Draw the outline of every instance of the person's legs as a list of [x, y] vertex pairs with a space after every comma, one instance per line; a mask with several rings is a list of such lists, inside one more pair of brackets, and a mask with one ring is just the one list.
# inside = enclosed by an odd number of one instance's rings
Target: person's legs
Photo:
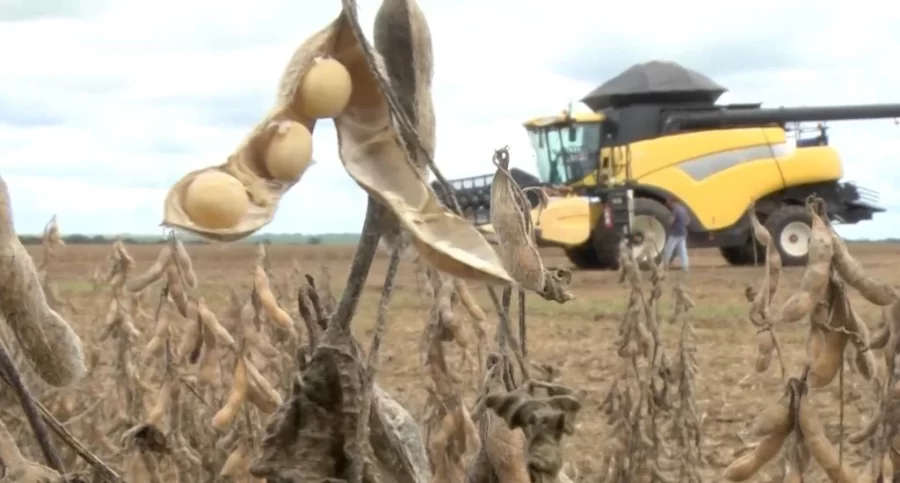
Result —
[[666, 240], [663, 250], [662, 262], [665, 267], [669, 266], [674, 256], [677, 242], [677, 237], [669, 236]]
[[681, 264], [681, 271], [688, 271], [689, 265], [688, 253], [686, 243], [686, 237], [680, 237], [677, 243], [678, 253]]

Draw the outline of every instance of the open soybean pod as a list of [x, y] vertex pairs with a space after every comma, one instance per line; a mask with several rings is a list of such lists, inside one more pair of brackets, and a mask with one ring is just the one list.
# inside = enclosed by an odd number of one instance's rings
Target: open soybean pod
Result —
[[[274, 106], [225, 164], [189, 173], [172, 187], [166, 199], [163, 224], [188, 230], [211, 239], [229, 241], [244, 238], [272, 221], [281, 197], [300, 179], [282, 180], [267, 177], [261, 166], [271, 140], [296, 122], [312, 132], [315, 122], [308, 113], [307, 104], [314, 102], [307, 94], [309, 77], [325, 62], [335, 73], [339, 71], [334, 62], [343, 66], [350, 79], [351, 91], [344, 107], [334, 117], [341, 161], [348, 174], [377, 202], [388, 208], [409, 233], [423, 257], [438, 269], [457, 277], [509, 285], [512, 281], [494, 250], [469, 221], [449, 211], [441, 203], [412, 157], [423, 155], [412, 140], [417, 134], [405, 128], [402, 140], [397, 125], [398, 119], [407, 119], [396, 102], [392, 102], [385, 93], [389, 86], [385, 59], [371, 48], [356, 18], [355, 1], [345, 0], [343, 12], [332, 23], [310, 37], [297, 49], [284, 72]], [[384, 16], [412, 33], [408, 47], [427, 51], [404, 59], [391, 57], [406, 55], [398, 50], [385, 48], [384, 55], [415, 69], [416, 59], [431, 59], [431, 47], [423, 17], [413, 1], [405, 0], [406, 16]], [[192, 190], [198, 195], [212, 191], [210, 198], [235, 200], [224, 204], [220, 201], [192, 204]], [[431, 63], [421, 63], [419, 70], [428, 72], [427, 76], [415, 76], [415, 82], [430, 83]], [[425, 133], [434, 129], [433, 115], [424, 129], [421, 121], [416, 130]], [[417, 96], [430, 96], [430, 86], [416, 90]], [[337, 83], [339, 75], [335, 74], [330, 83]]]

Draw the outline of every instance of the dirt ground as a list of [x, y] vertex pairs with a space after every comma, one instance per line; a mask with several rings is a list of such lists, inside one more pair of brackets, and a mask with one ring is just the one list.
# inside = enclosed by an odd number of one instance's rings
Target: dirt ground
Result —
[[[690, 316], [696, 325], [699, 372], [696, 391], [703, 427], [704, 481], [716, 481], [727, 463], [753, 446], [753, 441], [746, 432], [754, 414], [781, 395], [782, 381], [775, 363], [765, 375], [754, 374], [754, 332], [746, 318], [745, 284], [762, 278], [762, 268], [729, 268], [716, 250], [696, 250], [691, 253], [692, 270], [687, 283], [697, 306]], [[572, 289], [578, 299], [562, 305], [531, 297], [528, 302], [528, 352], [535, 362], [550, 364], [560, 369], [563, 383], [588, 391], [576, 433], [569, 443], [569, 459], [574, 462], [583, 481], [597, 481], [596, 470], [606, 429], [598, 408], [622, 363], [613, 347], [626, 293], [613, 272], [574, 272]], [[418, 294], [411, 260], [404, 262], [393, 303], [378, 381], [415, 415], [420, 414], [426, 392], [418, 386], [422, 377], [417, 349], [427, 309]], [[248, 287], [255, 249], [248, 245], [189, 247], [201, 282], [201, 291], [214, 309], [223, 310], [229, 287]], [[110, 252], [110, 246], [66, 247], [55, 269], [61, 293], [80, 310], [71, 317], [81, 335], [97, 324], [89, 279], [92, 269]], [[270, 249], [276, 279], [288, 272], [296, 260], [303, 269], [315, 274], [320, 264], [326, 264], [333, 273], [335, 289], [341, 288], [354, 247], [298, 247], [276, 246]], [[850, 246], [871, 275], [900, 284], [900, 258], [896, 245], [864, 244]], [[873, 401], [871, 385], [851, 372], [845, 372], [843, 391], [845, 432], [856, 430]], [[358, 337], [368, 340], [387, 259], [381, 253], [369, 278], [354, 328]], [[804, 360], [805, 323], [776, 328], [785, 352], [788, 374], [799, 375]], [[840, 435], [840, 390], [837, 383], [813, 394], [832, 441], [837, 441]], [[854, 306], [872, 328], [879, 322], [881, 310], [853, 295]], [[152, 263], [159, 247], [137, 246], [128, 247], [142, 271]], [[800, 269], [785, 270], [780, 298], [799, 283]], [[663, 328], [667, 349], [672, 359], [678, 330], [671, 326]], [[562, 254], [552, 250], [544, 252], [547, 265], [569, 266]], [[845, 443], [844, 455], [856, 465], [861, 450]], [[774, 463], [752, 481], [767, 481], [779, 471]], [[474, 291], [489, 315], [491, 305], [484, 290], [476, 287]], [[821, 471], [814, 468], [811, 481], [825, 481]], [[671, 292], [664, 296], [663, 311], [669, 311]], [[490, 317], [492, 333], [495, 317]]]

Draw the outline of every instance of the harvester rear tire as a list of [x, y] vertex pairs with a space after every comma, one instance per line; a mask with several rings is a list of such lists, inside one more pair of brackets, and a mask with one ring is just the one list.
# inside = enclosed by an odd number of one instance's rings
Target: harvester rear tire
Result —
[[[720, 251], [723, 257], [731, 266], [752, 266], [756, 264], [763, 264], [765, 261], [765, 248], [754, 240], [756, 239], [750, 239], [745, 244], [736, 246], [728, 246], [720, 247]], [[752, 251], [756, 248], [756, 254]]]
[[[811, 230], [812, 219], [804, 206], [792, 205], [784, 205], [772, 213], [765, 222], [766, 227], [772, 236], [775, 246], [781, 257], [783, 266], [805, 266], [808, 260], [808, 234]], [[803, 240], [804, 235], [807, 239]]]
[[587, 243], [576, 247], [572, 247], [565, 250], [565, 253], [570, 262], [578, 269], [598, 269], [600, 264], [593, 246], [589, 243]]

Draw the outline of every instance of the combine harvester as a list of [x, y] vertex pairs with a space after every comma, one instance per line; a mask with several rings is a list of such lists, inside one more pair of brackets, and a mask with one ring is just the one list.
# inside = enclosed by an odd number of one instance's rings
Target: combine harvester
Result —
[[[524, 123], [536, 156], [538, 177], [514, 168], [511, 173], [521, 186], [546, 186], [552, 194], [550, 205], [540, 215], [538, 237], [541, 245], [562, 247], [575, 267], [587, 269], [617, 269], [619, 240], [629, 232], [649, 246], [634, 246], [658, 256], [664, 244], [671, 214], [664, 201], [670, 196], [681, 201], [690, 212], [689, 247], [718, 247], [730, 265], [745, 265], [764, 260], [764, 248], [752, 240], [747, 210], [754, 199], [758, 216], [772, 234], [785, 266], [806, 264], [810, 221], [804, 209], [804, 198], [814, 193], [827, 201], [832, 221], [851, 225], [868, 219], [885, 210], [877, 205], [878, 195], [872, 191], [841, 180], [844, 168], [836, 150], [830, 146], [824, 121], [900, 118], [900, 104], [783, 108], [763, 109], [760, 103], [720, 105], [714, 103], [727, 90], [704, 76], [671, 62], [654, 62], [636, 65], [592, 91], [582, 101], [594, 112], [562, 114], [534, 119]], [[489, 223], [491, 174], [451, 181], [462, 208], [484, 233], [493, 233]], [[813, 129], [801, 128], [800, 122], [819, 122]]]

